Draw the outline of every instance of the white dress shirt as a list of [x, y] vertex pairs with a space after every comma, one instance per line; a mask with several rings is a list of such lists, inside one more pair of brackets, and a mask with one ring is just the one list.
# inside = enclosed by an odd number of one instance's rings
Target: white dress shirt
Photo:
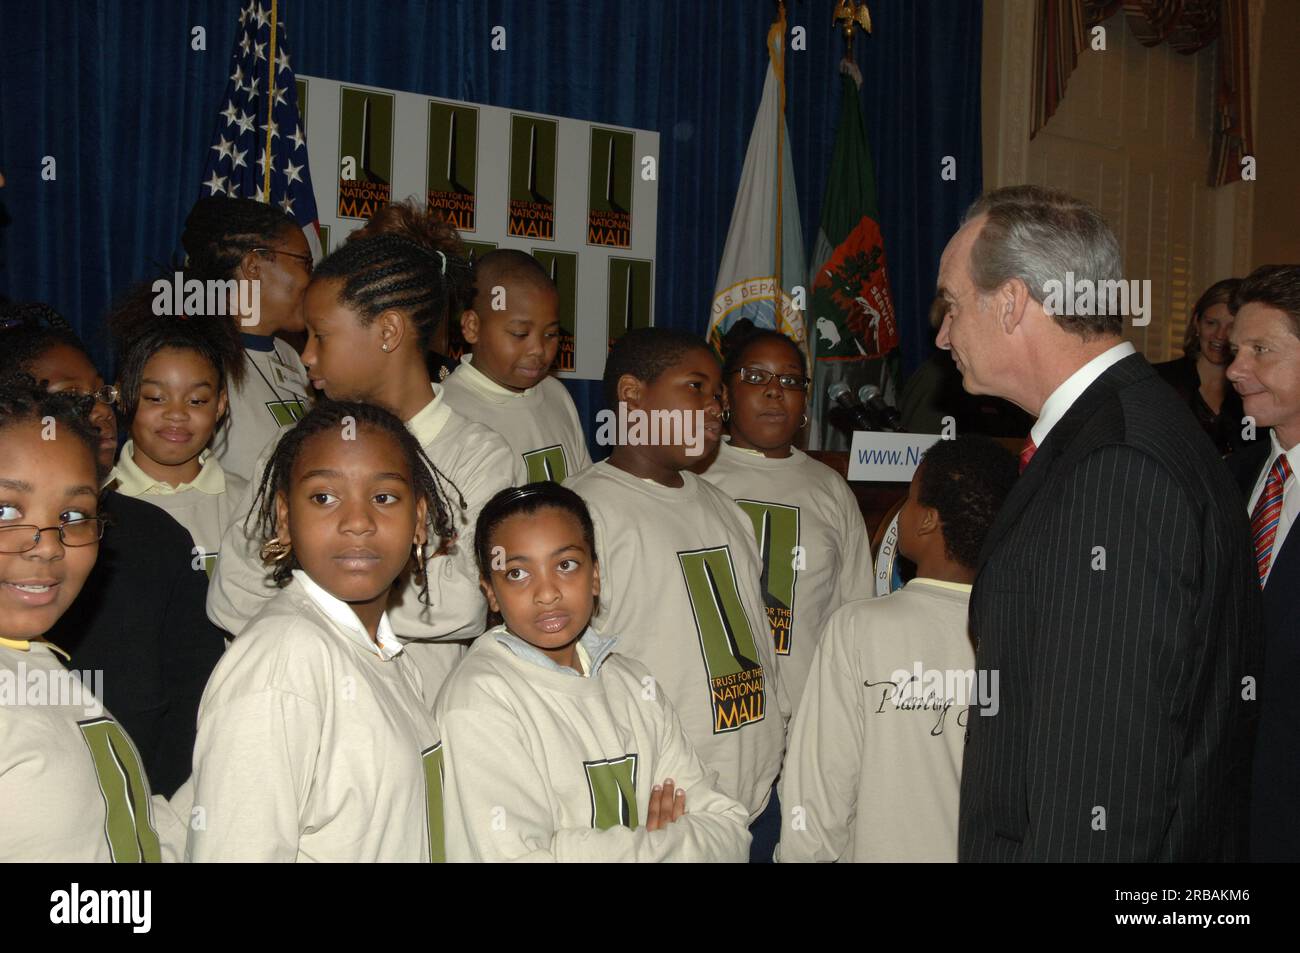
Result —
[[1100, 354], [1084, 365], [1068, 378], [1046, 399], [1036, 422], [1031, 429], [1031, 437], [1035, 446], [1041, 448], [1050, 431], [1091, 384], [1113, 365], [1136, 352], [1135, 346], [1125, 341]]
[[1283, 485], [1283, 502], [1273, 546], [1269, 570], [1264, 579], [1265, 585], [1277, 559], [1290, 528], [1300, 514], [1300, 494], [1297, 490], [1296, 468], [1300, 461], [1300, 444], [1287, 449], [1280, 446], [1276, 431], [1270, 431], [1271, 452], [1256, 482], [1247, 507], [1248, 516], [1253, 515], [1254, 509], [1264, 490], [1268, 476], [1279, 455], [1285, 451], [1292, 472]]

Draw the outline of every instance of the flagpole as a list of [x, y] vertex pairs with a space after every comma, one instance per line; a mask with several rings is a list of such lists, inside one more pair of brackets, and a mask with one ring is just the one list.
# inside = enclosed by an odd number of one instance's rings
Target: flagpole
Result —
[[[779, 0], [778, 21], [769, 32], [768, 48], [779, 82], [779, 114], [777, 126], [777, 206], [775, 248], [775, 293], [773, 301], [775, 326], [779, 328], [783, 297], [782, 251], [783, 231], [783, 165], [785, 113], [784, 41], [786, 24], [785, 0]], [[779, 29], [779, 35], [774, 46], [772, 32]], [[778, 46], [782, 52], [778, 58], [777, 52]]]
[[268, 99], [267, 136], [265, 153], [264, 182], [264, 200], [268, 205], [271, 201], [271, 191], [270, 184], [272, 165], [272, 139], [274, 128], [273, 119], [276, 67], [277, 4], [278, 0], [271, 0], [270, 41], [268, 63]]

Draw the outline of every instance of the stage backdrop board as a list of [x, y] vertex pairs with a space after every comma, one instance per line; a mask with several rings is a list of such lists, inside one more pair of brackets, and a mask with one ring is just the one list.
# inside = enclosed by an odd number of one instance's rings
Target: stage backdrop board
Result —
[[561, 291], [562, 346], [558, 362], [562, 377], [600, 379], [609, 344], [628, 328], [653, 324], [659, 133], [298, 75], [298, 93], [325, 250], [336, 248], [381, 205], [413, 196], [428, 201], [454, 222], [475, 253], [492, 247], [521, 249], [535, 256], [551, 274]]

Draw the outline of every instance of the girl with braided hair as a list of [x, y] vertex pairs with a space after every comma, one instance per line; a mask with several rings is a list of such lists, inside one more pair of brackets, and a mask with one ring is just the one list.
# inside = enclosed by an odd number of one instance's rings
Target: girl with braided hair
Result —
[[325, 401], [278, 441], [254, 497], [255, 532], [276, 593], [241, 632], [212, 674], [200, 707], [194, 763], [194, 802], [206, 808], [206, 824], [190, 831], [186, 858], [193, 861], [413, 862], [442, 859], [441, 742], [421, 674], [397, 636], [387, 610], [394, 583], [408, 573], [421, 601], [428, 601], [426, 566], [454, 542], [453, 511], [442, 476], [401, 420], [374, 404]]
[[[475, 637], [486, 629], [486, 604], [479, 587], [473, 552], [473, 534], [478, 512], [494, 492], [511, 485], [514, 468], [509, 447], [495, 432], [460, 415], [445, 402], [440, 385], [430, 383], [423, 359], [430, 334], [446, 318], [468, 276], [468, 264], [437, 244], [394, 234], [382, 234], [346, 242], [318, 266], [304, 298], [308, 342], [303, 356], [314, 386], [331, 399], [365, 402], [383, 407], [400, 418], [452, 487], [451, 525], [457, 539], [444, 555], [432, 557], [428, 570], [428, 605], [410, 584], [394, 594], [390, 605], [393, 629], [400, 638], [412, 642], [412, 656], [421, 665], [430, 701], [445, 675], [462, 655], [462, 645], [446, 643]], [[258, 556], [260, 541], [241, 520], [227, 532], [208, 597], [209, 616], [237, 635], [273, 594]]]
[[226, 471], [247, 480], [254, 478], [253, 465], [259, 453], [305, 413], [311, 402], [310, 389], [298, 353], [286, 342], [275, 337], [278, 332], [301, 332], [303, 296], [313, 270], [313, 258], [304, 234], [292, 218], [277, 207], [248, 199], [213, 196], [200, 199], [187, 217], [181, 241], [187, 257], [183, 278], [204, 281], [256, 281], [258, 290], [256, 313], [236, 316], [244, 358], [230, 370], [229, 411], [212, 444], [214, 456]]

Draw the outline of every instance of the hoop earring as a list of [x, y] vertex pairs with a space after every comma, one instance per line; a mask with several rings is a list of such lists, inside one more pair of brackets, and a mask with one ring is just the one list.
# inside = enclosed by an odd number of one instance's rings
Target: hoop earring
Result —
[[722, 411], [721, 419], [724, 424], [729, 424], [731, 419], [731, 412], [729, 408]]
[[803, 429], [807, 426], [809, 422], [809, 418], [806, 412], [801, 417], [801, 421], [799, 429]]
[[416, 541], [413, 545], [413, 558], [415, 562], [415, 575], [418, 582], [423, 583], [426, 577], [426, 573], [427, 561], [424, 550], [424, 546]]
[[263, 563], [272, 563], [277, 564], [283, 561], [291, 555], [291, 545], [281, 540], [277, 537], [264, 543], [260, 551], [260, 556]]

